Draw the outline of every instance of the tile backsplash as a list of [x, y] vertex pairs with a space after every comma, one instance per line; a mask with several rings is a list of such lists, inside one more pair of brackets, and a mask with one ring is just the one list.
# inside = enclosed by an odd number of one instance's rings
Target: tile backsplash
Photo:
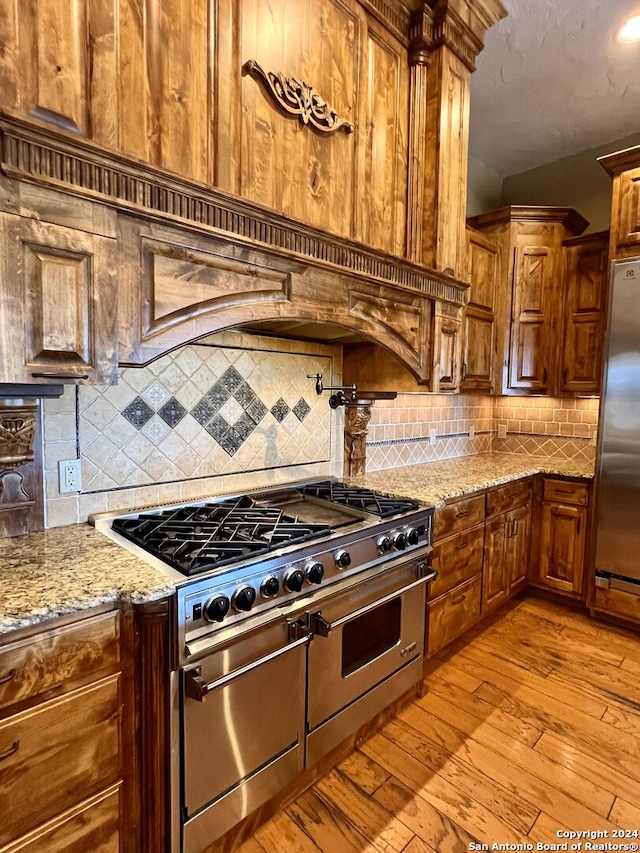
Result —
[[[329, 409], [328, 395], [318, 396], [308, 374], [322, 373], [327, 384], [339, 384], [341, 375], [340, 348], [318, 344], [304, 344], [227, 332], [179, 349], [142, 368], [120, 368], [116, 387], [83, 386], [66, 388], [62, 399], [46, 401], [44, 413], [44, 444], [47, 526], [84, 521], [89, 513], [140, 505], [174, 501], [263, 486], [308, 477], [342, 473], [343, 412]], [[59, 494], [57, 462], [77, 457], [81, 458], [82, 492], [66, 496]]]

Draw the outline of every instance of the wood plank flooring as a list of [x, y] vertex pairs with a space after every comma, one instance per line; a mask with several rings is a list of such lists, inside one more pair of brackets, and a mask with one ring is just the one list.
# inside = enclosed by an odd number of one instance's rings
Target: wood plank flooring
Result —
[[599, 830], [609, 833], [600, 842], [640, 841], [615, 837], [616, 830], [640, 831], [640, 636], [590, 619], [586, 615], [531, 595], [511, 603], [428, 663], [427, 695], [415, 701], [337, 767], [263, 827], [239, 849], [244, 853], [453, 853], [483, 848], [473, 845], [520, 844], [524, 850], [564, 842], [557, 832]]

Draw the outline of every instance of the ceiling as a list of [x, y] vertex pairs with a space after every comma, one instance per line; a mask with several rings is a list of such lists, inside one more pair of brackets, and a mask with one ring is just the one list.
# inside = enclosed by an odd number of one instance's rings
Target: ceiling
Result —
[[640, 14], [640, 0], [501, 0], [510, 14], [487, 32], [485, 48], [478, 57], [477, 70], [472, 76], [470, 134], [470, 154], [500, 176], [512, 175], [581, 151], [623, 138], [640, 130], [640, 42], [623, 45], [614, 37], [621, 24], [633, 13]]

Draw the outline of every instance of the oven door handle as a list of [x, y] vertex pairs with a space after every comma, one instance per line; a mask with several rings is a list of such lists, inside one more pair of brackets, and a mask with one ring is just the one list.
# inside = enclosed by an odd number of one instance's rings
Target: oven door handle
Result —
[[185, 671], [185, 690], [186, 696], [202, 703], [209, 694], [218, 689], [226, 686], [257, 668], [299, 647], [309, 643], [311, 638], [309, 633], [293, 642], [211, 682], [207, 682], [201, 675], [202, 670], [200, 665]]
[[374, 601], [331, 622], [325, 620], [320, 610], [311, 614], [311, 626], [313, 634], [327, 637], [331, 631], [389, 602], [413, 589], [430, 582], [437, 576], [437, 572], [432, 571], [412, 582], [401, 587], [397, 590], [382, 597], [378, 598]]

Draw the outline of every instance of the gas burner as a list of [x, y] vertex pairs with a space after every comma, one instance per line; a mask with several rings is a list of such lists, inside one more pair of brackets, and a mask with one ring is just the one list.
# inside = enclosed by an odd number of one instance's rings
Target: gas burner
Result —
[[213, 570], [287, 546], [328, 535], [332, 531], [328, 525], [300, 521], [273, 507], [257, 506], [249, 496], [195, 506], [141, 514], [136, 517], [115, 518], [112, 525], [114, 530], [184, 574], [189, 576]]
[[340, 482], [328, 481], [323, 481], [301, 487], [301, 491], [305, 494], [340, 505], [357, 509], [381, 518], [388, 518], [401, 513], [405, 513], [416, 509], [420, 506], [418, 501], [412, 499], [396, 497], [386, 494], [374, 492], [368, 489], [346, 485]]

